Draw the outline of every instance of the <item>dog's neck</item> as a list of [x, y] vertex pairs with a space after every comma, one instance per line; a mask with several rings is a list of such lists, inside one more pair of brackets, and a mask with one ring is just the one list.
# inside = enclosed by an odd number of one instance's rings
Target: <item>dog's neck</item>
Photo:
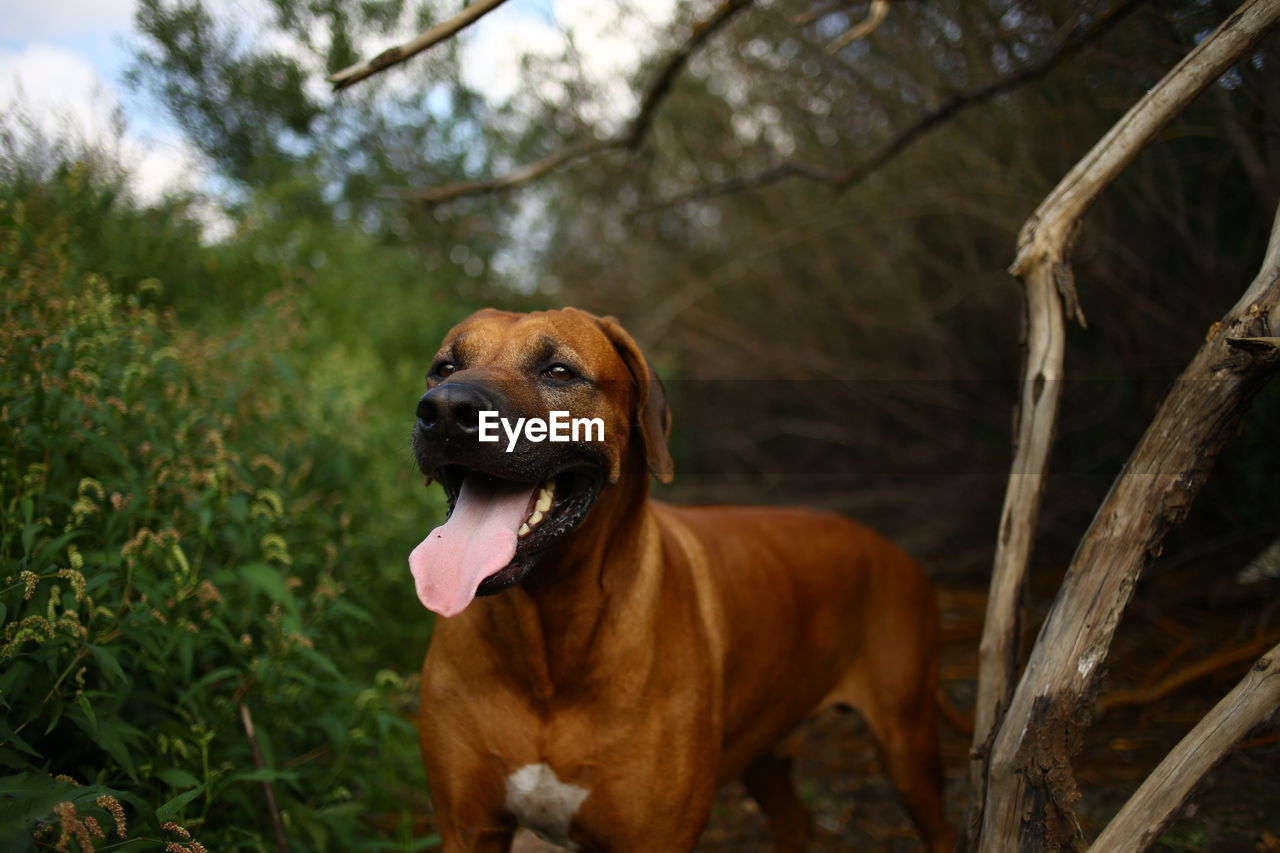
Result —
[[[494, 663], [522, 682], [528, 693], [543, 699], [593, 687], [594, 680], [607, 678], [615, 688], [620, 669], [641, 678], [651, 662], [653, 648], [641, 626], [653, 623], [653, 610], [658, 607], [661, 577], [618, 573], [618, 565], [661, 566], [661, 559], [640, 559], [645, 552], [662, 548], [658, 528], [648, 505], [648, 473], [642, 454], [634, 454], [623, 462], [623, 472], [617, 484], [606, 486], [585, 519], [565, 540], [548, 550], [521, 585], [473, 603], [460, 627], [468, 625], [488, 648]], [[627, 668], [619, 668], [619, 659], [631, 662]]]

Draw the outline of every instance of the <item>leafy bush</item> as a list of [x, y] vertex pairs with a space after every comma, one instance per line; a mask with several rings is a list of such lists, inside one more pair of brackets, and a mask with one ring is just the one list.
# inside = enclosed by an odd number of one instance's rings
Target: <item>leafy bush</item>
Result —
[[308, 351], [308, 292], [290, 279], [224, 334], [194, 334], [155, 306], [164, 286], [129, 272], [142, 285], [119, 292], [86, 270], [95, 259], [76, 256], [77, 234], [59, 214], [38, 216], [23, 198], [7, 192], [0, 214], [0, 267], [6, 295], [0, 329], [0, 660], [0, 848], [267, 850], [279, 836], [298, 849], [416, 849], [408, 814], [425, 793], [407, 714], [412, 679], [386, 668], [390, 647], [407, 669], [426, 646], [428, 626], [404, 577], [404, 554], [427, 520], [393, 511], [414, 479], [406, 454], [387, 437], [405, 426], [361, 408], [370, 394], [360, 379], [373, 355], [335, 342], [339, 355], [304, 375], [291, 353]]

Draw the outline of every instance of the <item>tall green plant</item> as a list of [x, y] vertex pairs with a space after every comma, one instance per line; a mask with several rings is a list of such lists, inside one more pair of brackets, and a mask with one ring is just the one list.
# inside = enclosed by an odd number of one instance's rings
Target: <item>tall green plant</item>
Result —
[[[0, 637], [0, 848], [9, 849], [266, 849], [279, 834], [297, 850], [411, 848], [410, 813], [424, 792], [406, 712], [411, 679], [385, 666], [388, 647], [424, 649], [429, 622], [404, 604], [404, 542], [388, 532], [430, 523], [395, 513], [412, 478], [407, 453], [384, 445], [388, 419], [362, 408], [360, 356], [311, 374], [296, 356], [309, 351], [311, 293], [294, 278], [274, 279], [270, 296], [222, 334], [195, 334], [149, 303], [164, 298], [155, 280], [124, 296], [84, 269], [66, 198], [45, 215], [26, 198], [8, 194], [0, 213], [0, 267], [5, 295], [0, 328]], [[390, 468], [402, 473], [384, 484], [367, 474]]]

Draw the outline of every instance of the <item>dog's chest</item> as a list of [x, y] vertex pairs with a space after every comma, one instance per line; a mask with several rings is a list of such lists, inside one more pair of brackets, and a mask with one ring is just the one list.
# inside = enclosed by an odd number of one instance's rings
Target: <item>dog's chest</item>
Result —
[[568, 836], [570, 823], [588, 794], [588, 789], [561, 781], [546, 763], [524, 765], [506, 779], [506, 796], [505, 805], [521, 825], [533, 831], [545, 840], [572, 849], [580, 849]]

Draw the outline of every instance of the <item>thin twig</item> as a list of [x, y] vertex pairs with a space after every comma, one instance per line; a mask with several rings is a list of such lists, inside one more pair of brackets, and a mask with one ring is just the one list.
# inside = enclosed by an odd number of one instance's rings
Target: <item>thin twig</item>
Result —
[[507, 0], [477, 0], [457, 15], [440, 24], [425, 31], [404, 44], [387, 49], [369, 60], [360, 62], [329, 75], [326, 79], [333, 84], [334, 91], [339, 91], [402, 62], [431, 47], [450, 38], [502, 4]]
[[843, 10], [852, 5], [853, 0], [836, 0], [836, 2], [793, 16], [789, 21], [794, 25], [801, 26], [813, 23], [826, 16]]
[[886, 18], [889, 10], [888, 0], [872, 0], [871, 6], [865, 19], [829, 43], [826, 49], [828, 53], [834, 54], [850, 44], [874, 32]]
[[[288, 853], [289, 847], [284, 831], [281, 816], [276, 801], [273, 788], [270, 782], [263, 778], [262, 783], [264, 794], [273, 827], [279, 853]], [[239, 709], [243, 727], [246, 733], [255, 765], [258, 769], [265, 769], [265, 765], [255, 732], [254, 726], [248, 706], [241, 702]]]
[[544, 175], [561, 165], [620, 145], [618, 140], [610, 139], [584, 143], [568, 147], [532, 163], [519, 167], [513, 171], [490, 179], [456, 182], [436, 187], [420, 189], [391, 189], [389, 194], [430, 204], [440, 204], [460, 197], [476, 195], [500, 190], [526, 183]]
[[659, 103], [669, 92], [674, 82], [692, 54], [700, 47], [733, 16], [748, 6], [753, 0], [726, 0], [710, 16], [695, 24], [688, 39], [668, 56], [661, 69], [651, 83], [644, 96], [639, 110], [622, 142], [630, 151], [638, 148], [648, 130]]
[[1226, 667], [1246, 661], [1256, 659], [1259, 654], [1274, 643], [1275, 637], [1254, 640], [1242, 646], [1215, 654], [1166, 676], [1151, 686], [1115, 690], [1100, 697], [1096, 705], [1099, 715], [1117, 707], [1133, 705], [1144, 705], [1156, 702], [1187, 684], [1215, 673]]
[[884, 142], [855, 165], [846, 169], [819, 166], [796, 160], [788, 160], [757, 173], [707, 184], [639, 206], [633, 213], [644, 214], [668, 208], [688, 201], [703, 200], [746, 190], [762, 188], [792, 177], [803, 177], [831, 187], [837, 191], [845, 191], [885, 165], [925, 134], [966, 110], [1039, 79], [1101, 37], [1145, 0], [1121, 0], [1073, 37], [1065, 39], [1038, 62], [996, 80], [986, 86], [956, 95], [941, 106], [926, 114]]
[[536, 161], [490, 179], [457, 182], [424, 189], [392, 190], [392, 194], [436, 205], [456, 198], [504, 190], [530, 182], [569, 162], [608, 150], [619, 149], [633, 151], [639, 147], [650, 130], [654, 115], [693, 53], [739, 12], [751, 4], [752, 0], [725, 0], [707, 17], [695, 23], [688, 38], [668, 56], [645, 92], [636, 114], [623, 132], [609, 138], [576, 143]]

